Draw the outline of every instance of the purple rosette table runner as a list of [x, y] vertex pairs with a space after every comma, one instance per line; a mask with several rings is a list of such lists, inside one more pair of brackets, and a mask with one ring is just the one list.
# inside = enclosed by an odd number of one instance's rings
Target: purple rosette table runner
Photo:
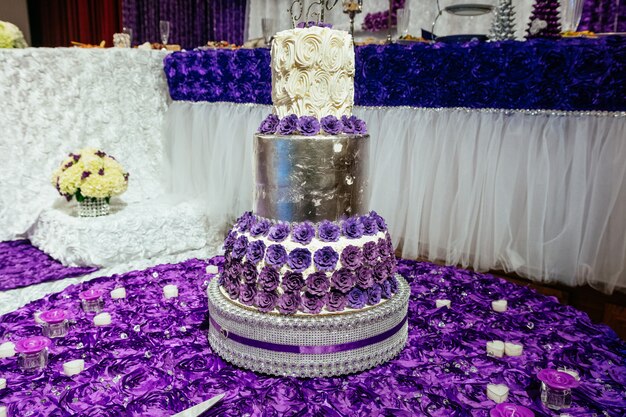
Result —
[[17, 240], [0, 242], [0, 291], [3, 291], [12, 289], [64, 278], [82, 276], [95, 271], [99, 268], [93, 267], [69, 267], [65, 266], [37, 248], [31, 245], [28, 240]]
[[[584, 38], [565, 38], [557, 41], [541, 39], [482, 43], [472, 42], [461, 44], [434, 43], [416, 43], [412, 45], [370, 45], [356, 48], [355, 104], [365, 106], [463, 107], [474, 108], [622, 111], [626, 111], [626, 37], [613, 36], [594, 39]], [[167, 56], [164, 62], [171, 97], [175, 100], [271, 104], [270, 54], [268, 49], [242, 49], [236, 50], [214, 49], [203, 51], [178, 52]]]
[[[60, 307], [74, 317], [67, 337], [53, 340], [48, 368], [37, 373], [26, 374], [18, 369], [16, 358], [0, 359], [0, 377], [7, 378], [7, 388], [0, 390], [0, 404], [7, 406], [10, 416], [168, 416], [222, 393], [225, 397], [204, 416], [422, 416], [487, 417], [495, 404], [485, 396], [487, 384], [506, 384], [510, 390], [508, 402], [529, 408], [538, 416], [554, 416], [540, 402], [540, 383], [536, 376], [539, 369], [567, 367], [580, 373], [580, 386], [573, 390], [573, 407], [566, 411], [572, 416], [623, 415], [626, 378], [626, 346], [609, 327], [592, 324], [587, 315], [530, 290], [489, 276], [450, 267], [400, 260], [399, 271], [411, 285], [408, 345], [396, 359], [369, 371], [344, 377], [303, 379], [269, 377], [231, 366], [212, 353], [206, 339], [207, 305], [205, 290], [212, 276], [206, 273], [207, 264], [220, 264], [220, 257], [207, 262], [195, 260], [112, 276], [73, 286], [0, 317], [0, 343], [41, 334], [33, 316], [36, 312]], [[92, 314], [85, 314], [80, 307], [79, 293], [92, 288], [104, 291], [104, 311], [111, 313], [112, 325], [95, 328]], [[524, 343], [524, 354], [519, 357], [487, 357], [484, 344], [492, 339]], [[69, 378], [61, 370], [64, 362], [84, 358], [85, 371]], [[491, 310], [490, 303], [496, 299], [508, 299], [508, 310], [500, 314]], [[170, 284], [178, 286], [179, 298], [164, 299], [163, 286]], [[128, 298], [113, 301], [108, 292], [123, 285]], [[435, 308], [435, 299], [451, 299], [451, 308]]]

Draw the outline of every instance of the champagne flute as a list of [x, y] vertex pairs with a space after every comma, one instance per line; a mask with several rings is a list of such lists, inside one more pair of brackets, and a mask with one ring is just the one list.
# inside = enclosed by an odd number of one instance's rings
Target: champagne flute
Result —
[[262, 18], [262, 30], [265, 43], [268, 47], [270, 44], [271, 40], [275, 33], [275, 19], [271, 18]]
[[170, 23], [171, 22], [162, 20], [159, 24], [161, 41], [163, 45], [167, 45], [169, 37], [170, 31]]
[[410, 18], [410, 9], [402, 8], [397, 9], [397, 34], [399, 38], [401, 38], [407, 35], [409, 26]]

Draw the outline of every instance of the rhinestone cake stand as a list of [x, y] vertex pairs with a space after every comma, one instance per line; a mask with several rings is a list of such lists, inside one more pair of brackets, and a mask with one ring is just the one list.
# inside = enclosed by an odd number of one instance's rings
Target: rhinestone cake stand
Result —
[[347, 312], [312, 315], [300, 314], [287, 316], [276, 313], [262, 313], [234, 302], [221, 292], [217, 279], [212, 280], [207, 290], [210, 317], [209, 342], [214, 352], [227, 361], [247, 369], [273, 375], [303, 377], [328, 377], [363, 371], [383, 363], [395, 357], [405, 346], [407, 339], [407, 312], [410, 289], [403, 277], [397, 276], [398, 290], [391, 298], [373, 306]]

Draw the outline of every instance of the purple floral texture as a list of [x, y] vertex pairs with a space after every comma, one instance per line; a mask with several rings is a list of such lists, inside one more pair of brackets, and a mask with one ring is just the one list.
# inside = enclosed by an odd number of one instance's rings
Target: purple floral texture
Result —
[[370, 268], [365, 266], [361, 266], [355, 271], [357, 281], [356, 282], [358, 286], [364, 289], [368, 289], [374, 284], [373, 273]]
[[266, 253], [265, 260], [268, 264], [279, 268], [283, 266], [287, 261], [288, 257], [286, 249], [282, 245], [278, 244], [272, 244], [267, 248]]
[[375, 264], [378, 259], [379, 255], [377, 243], [373, 241], [368, 241], [363, 246], [363, 255], [364, 261], [367, 265], [371, 266], [375, 265]]
[[252, 263], [248, 261], [242, 264], [241, 270], [240, 274], [244, 282], [248, 284], [256, 284], [258, 276], [257, 267]]
[[315, 235], [315, 229], [310, 222], [304, 222], [294, 226], [291, 237], [293, 241], [299, 243], [303, 245], [309, 244]]
[[347, 294], [347, 303], [348, 307], [355, 309], [359, 309], [363, 308], [366, 304], [368, 299], [367, 295], [361, 288], [355, 287]]
[[245, 212], [237, 221], [237, 228], [240, 232], [244, 232], [249, 230], [250, 226], [254, 223], [254, 217], [251, 212]]
[[341, 311], [345, 309], [347, 305], [347, 300], [346, 295], [339, 291], [331, 290], [328, 295], [327, 299], [326, 308], [327, 310], [332, 312]]
[[253, 306], [255, 302], [257, 294], [257, 289], [256, 285], [242, 284], [240, 288], [239, 296], [239, 300], [244, 304], [249, 306]]
[[342, 252], [340, 258], [342, 266], [343, 266], [349, 269], [355, 269], [359, 267], [363, 264], [363, 256], [362, 252], [360, 248], [353, 245], [348, 245]]
[[332, 24], [323, 22], [311, 21], [306, 22], [302, 21], [303, 22], [299, 22], [296, 26], [296, 28], [302, 28], [315, 27], [315, 26], [323, 28], [333, 28]]
[[381, 299], [382, 295], [382, 289], [380, 285], [379, 284], [375, 284], [370, 288], [366, 290], [367, 299], [367, 303], [370, 305], [374, 305], [379, 303]]
[[349, 117], [345, 116], [341, 116], [341, 121], [343, 128], [343, 133], [350, 134], [366, 134], [367, 130], [365, 122], [353, 115]]
[[258, 130], [259, 133], [266, 134], [272, 134], [276, 133], [278, 126], [280, 120], [278, 116], [273, 114], [269, 114], [262, 122]]
[[282, 279], [281, 286], [285, 292], [296, 292], [301, 290], [304, 286], [305, 282], [301, 273], [293, 272], [290, 271], [285, 274]]
[[274, 291], [278, 286], [280, 282], [280, 275], [278, 271], [274, 268], [270, 266], [265, 266], [261, 271], [259, 275], [258, 284], [261, 289], [265, 291]]
[[334, 242], [338, 241], [340, 234], [340, 228], [335, 223], [325, 220], [319, 224], [318, 229], [318, 236], [321, 241], [328, 242]]
[[378, 231], [378, 226], [376, 220], [376, 219], [371, 216], [361, 216], [360, 221], [363, 226], [363, 233], [366, 235], [371, 236], [377, 234], [379, 230]]
[[297, 312], [300, 307], [301, 303], [301, 298], [299, 294], [294, 292], [284, 292], [280, 297], [278, 301], [278, 309], [281, 314], [293, 314]]
[[392, 252], [388, 242], [386, 239], [378, 239], [377, 246], [380, 256], [384, 258], [390, 256]]
[[315, 266], [318, 271], [333, 271], [337, 263], [339, 256], [333, 248], [329, 246], [325, 246], [315, 252], [314, 256], [314, 260]]
[[266, 219], [258, 219], [250, 228], [250, 234], [254, 237], [264, 236], [268, 233], [270, 226], [270, 222]]
[[247, 249], [246, 256], [247, 260], [255, 264], [256, 264], [262, 260], [265, 254], [266, 245], [263, 241], [259, 240], [255, 240], [249, 244]]
[[302, 295], [301, 304], [301, 311], [311, 314], [319, 314], [326, 303], [326, 296], [317, 296], [306, 292]]
[[285, 223], [276, 223], [270, 227], [268, 235], [269, 239], [276, 242], [281, 242], [286, 239], [290, 232], [290, 228], [289, 224]]
[[321, 128], [326, 134], [335, 135], [340, 134], [343, 129], [343, 125], [341, 121], [336, 117], [332, 115], [324, 116], [320, 121]]
[[320, 124], [316, 117], [312, 116], [301, 116], [298, 120], [298, 130], [302, 135], [309, 136], [317, 135], [320, 130]]
[[295, 133], [298, 129], [298, 116], [294, 114], [286, 116], [282, 119], [280, 121], [277, 128], [277, 133], [283, 135], [290, 135]]
[[311, 254], [309, 250], [305, 248], [296, 248], [289, 253], [287, 262], [290, 268], [295, 272], [302, 272], [308, 268], [311, 264]]
[[350, 239], [354, 239], [361, 238], [363, 235], [364, 228], [360, 221], [360, 218], [352, 217], [347, 219], [342, 222], [342, 234], [346, 237]]
[[256, 299], [256, 305], [259, 311], [264, 312], [268, 312], [274, 309], [278, 301], [278, 295], [274, 292], [270, 292], [262, 291], [257, 294]]
[[387, 226], [383, 217], [379, 215], [375, 211], [371, 211], [373, 212], [370, 212], [370, 217], [374, 218], [377, 224], [379, 231], [384, 232], [387, 230]]
[[224, 287], [226, 291], [230, 298], [236, 300], [239, 298], [240, 292], [240, 284], [237, 283], [232, 281], [227, 281]]
[[322, 296], [327, 293], [330, 288], [330, 283], [328, 278], [324, 272], [316, 272], [308, 276], [306, 280], [306, 284], [308, 292], [314, 295]]
[[354, 273], [347, 269], [343, 268], [333, 272], [331, 279], [332, 287], [337, 290], [343, 293], [349, 292], [354, 286], [356, 282], [356, 277]]
[[236, 240], [233, 246], [232, 253], [233, 258], [237, 259], [241, 259], [245, 255], [246, 255], [248, 244], [248, 239], [244, 236], [239, 236]]

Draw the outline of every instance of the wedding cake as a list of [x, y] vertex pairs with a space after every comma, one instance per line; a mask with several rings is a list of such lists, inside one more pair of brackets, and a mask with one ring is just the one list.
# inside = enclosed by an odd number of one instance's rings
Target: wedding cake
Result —
[[213, 280], [208, 289], [210, 319], [209, 340], [213, 350], [225, 359], [240, 366], [269, 374], [303, 376], [329, 376], [361, 371], [391, 359], [405, 346], [407, 335], [406, 317], [409, 289], [405, 281], [395, 274], [394, 249], [384, 219], [368, 208], [367, 175], [369, 136], [364, 122], [352, 115], [355, 64], [352, 37], [346, 32], [319, 26], [283, 30], [274, 37], [271, 51], [273, 112], [262, 123], [254, 138], [255, 189], [253, 211], [241, 215], [224, 242], [225, 264], [218, 280]]

